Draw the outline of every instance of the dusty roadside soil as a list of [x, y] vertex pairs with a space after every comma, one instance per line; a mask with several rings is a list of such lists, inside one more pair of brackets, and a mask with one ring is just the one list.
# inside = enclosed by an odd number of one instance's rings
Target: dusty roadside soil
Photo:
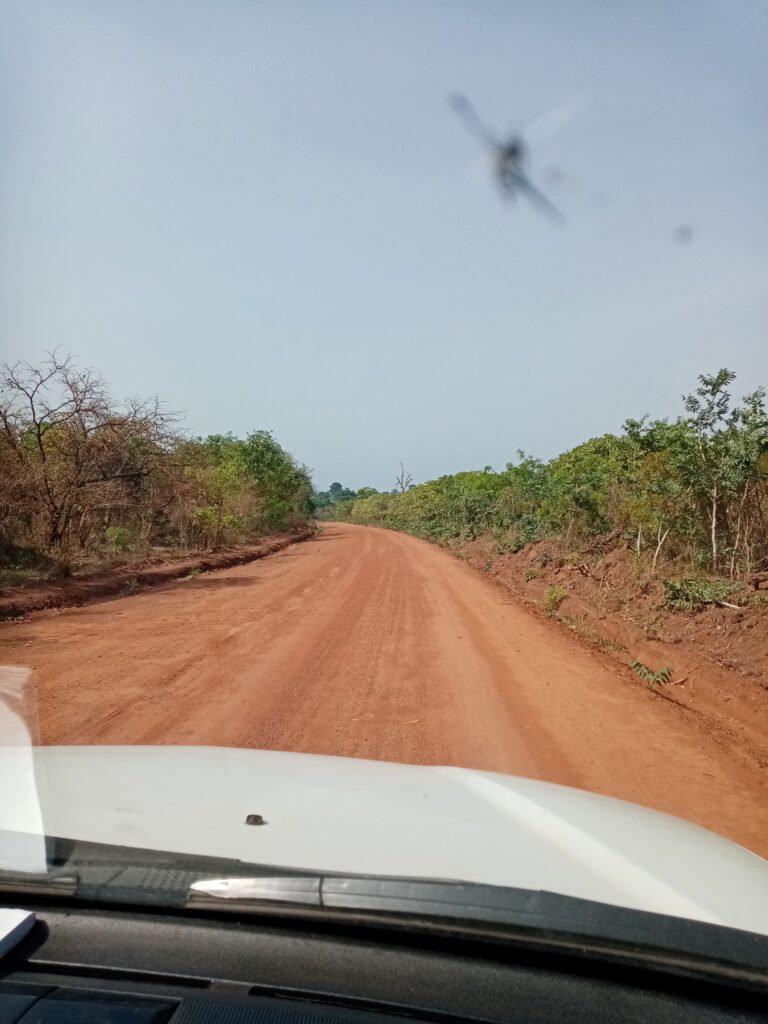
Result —
[[292, 546], [262, 561], [179, 581], [146, 593], [67, 611], [37, 613], [24, 621], [0, 625], [0, 663], [32, 665], [37, 682], [40, 737], [44, 743], [173, 743], [245, 746], [433, 764], [442, 763], [520, 774], [596, 791], [690, 818], [768, 857], [768, 775], [752, 749], [708, 728], [706, 718], [654, 696], [612, 661], [528, 610], [474, 569], [433, 546], [406, 535], [332, 523], [314, 541]]
[[0, 620], [20, 617], [39, 610], [83, 605], [106, 597], [129, 596], [141, 590], [205, 571], [230, 567], [258, 560], [313, 535], [313, 529], [308, 527], [265, 538], [259, 542], [216, 551], [185, 554], [175, 553], [171, 555], [124, 563], [101, 572], [55, 581], [38, 582], [23, 586], [6, 586], [0, 589]]
[[499, 555], [493, 537], [453, 543], [450, 550], [506, 589], [514, 599], [543, 615], [549, 588], [558, 587], [565, 596], [552, 621], [613, 658], [620, 674], [634, 678], [629, 667], [636, 660], [656, 671], [665, 665], [672, 671], [668, 685], [657, 687], [657, 698], [675, 701], [691, 711], [703, 726], [735, 741], [739, 748], [750, 747], [754, 758], [768, 771], [768, 576], [763, 572], [752, 587], [744, 586], [736, 598], [745, 602], [740, 606], [710, 605], [697, 611], [674, 611], [666, 605], [663, 583], [658, 579], [635, 577], [627, 549], [623, 543], [593, 557], [586, 553], [566, 553], [555, 539], [534, 543], [516, 553]]

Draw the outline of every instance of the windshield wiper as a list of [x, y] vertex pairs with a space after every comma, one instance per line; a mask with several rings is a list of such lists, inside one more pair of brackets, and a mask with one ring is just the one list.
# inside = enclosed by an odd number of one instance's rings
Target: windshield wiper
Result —
[[671, 967], [713, 970], [733, 976], [768, 978], [768, 937], [719, 926], [603, 904], [550, 892], [438, 880], [298, 873], [293, 876], [220, 877], [201, 880], [190, 885], [187, 908], [260, 915], [308, 915], [339, 922], [374, 923], [392, 928], [429, 930], [521, 944], [665, 963]]
[[0, 876], [0, 893], [12, 893], [24, 895], [67, 896], [72, 896], [76, 894], [79, 883], [78, 874], [70, 872], [52, 872], [44, 874], [29, 874], [21, 872], [2, 872]]
[[551, 892], [436, 879], [388, 877], [281, 868], [219, 858], [67, 840], [49, 840], [55, 854], [48, 875], [34, 876], [0, 871], [0, 890], [43, 902], [60, 899], [110, 906], [126, 904], [134, 908], [158, 908], [281, 918], [294, 917], [397, 930], [419, 930], [513, 944], [659, 962], [734, 976], [768, 978], [768, 936], [686, 919], [613, 906]]
[[322, 907], [323, 903], [321, 892], [325, 879], [319, 876], [296, 875], [277, 877], [230, 877], [200, 880], [190, 886], [186, 905], [191, 908], [206, 907], [221, 909], [222, 900], [230, 910], [236, 905], [251, 909], [255, 906], [270, 904], [299, 904], [309, 907]]

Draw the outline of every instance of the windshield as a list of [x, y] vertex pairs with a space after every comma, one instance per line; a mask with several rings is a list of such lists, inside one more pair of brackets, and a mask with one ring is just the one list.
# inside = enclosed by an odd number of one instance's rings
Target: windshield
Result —
[[448, 880], [553, 894], [768, 933], [768, 431], [766, 338], [768, 11], [762, 2], [671, 5], [356, 3], [25, 3], [2, 9], [0, 256], [0, 734], [0, 869], [52, 880], [51, 839], [132, 848], [294, 871]]

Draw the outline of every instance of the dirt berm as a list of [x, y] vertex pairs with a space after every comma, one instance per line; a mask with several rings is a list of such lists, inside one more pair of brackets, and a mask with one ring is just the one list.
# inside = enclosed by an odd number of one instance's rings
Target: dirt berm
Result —
[[239, 546], [222, 550], [172, 558], [155, 558], [124, 564], [99, 573], [83, 577], [73, 577], [55, 582], [47, 582], [27, 587], [7, 587], [0, 594], [0, 620], [16, 618], [35, 611], [87, 604], [95, 600], [118, 596], [130, 596], [138, 592], [194, 573], [227, 568], [257, 560], [314, 535], [312, 527], [268, 537], [254, 544]]

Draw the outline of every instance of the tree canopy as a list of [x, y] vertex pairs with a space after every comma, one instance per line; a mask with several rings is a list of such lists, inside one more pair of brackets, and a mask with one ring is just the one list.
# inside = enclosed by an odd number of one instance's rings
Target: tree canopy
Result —
[[337, 515], [354, 522], [386, 526], [434, 539], [494, 534], [508, 551], [547, 536], [562, 535], [574, 541], [612, 532], [640, 551], [652, 551], [654, 568], [661, 552], [687, 560], [692, 566], [732, 576], [768, 564], [768, 419], [765, 390], [761, 387], [735, 404], [729, 390], [735, 376], [725, 368], [713, 375], [701, 374], [695, 391], [683, 397], [684, 413], [673, 420], [627, 419], [621, 434], [597, 436], [545, 463], [522, 452], [499, 473], [489, 469], [457, 473], [389, 494], [362, 495], [337, 510]]

